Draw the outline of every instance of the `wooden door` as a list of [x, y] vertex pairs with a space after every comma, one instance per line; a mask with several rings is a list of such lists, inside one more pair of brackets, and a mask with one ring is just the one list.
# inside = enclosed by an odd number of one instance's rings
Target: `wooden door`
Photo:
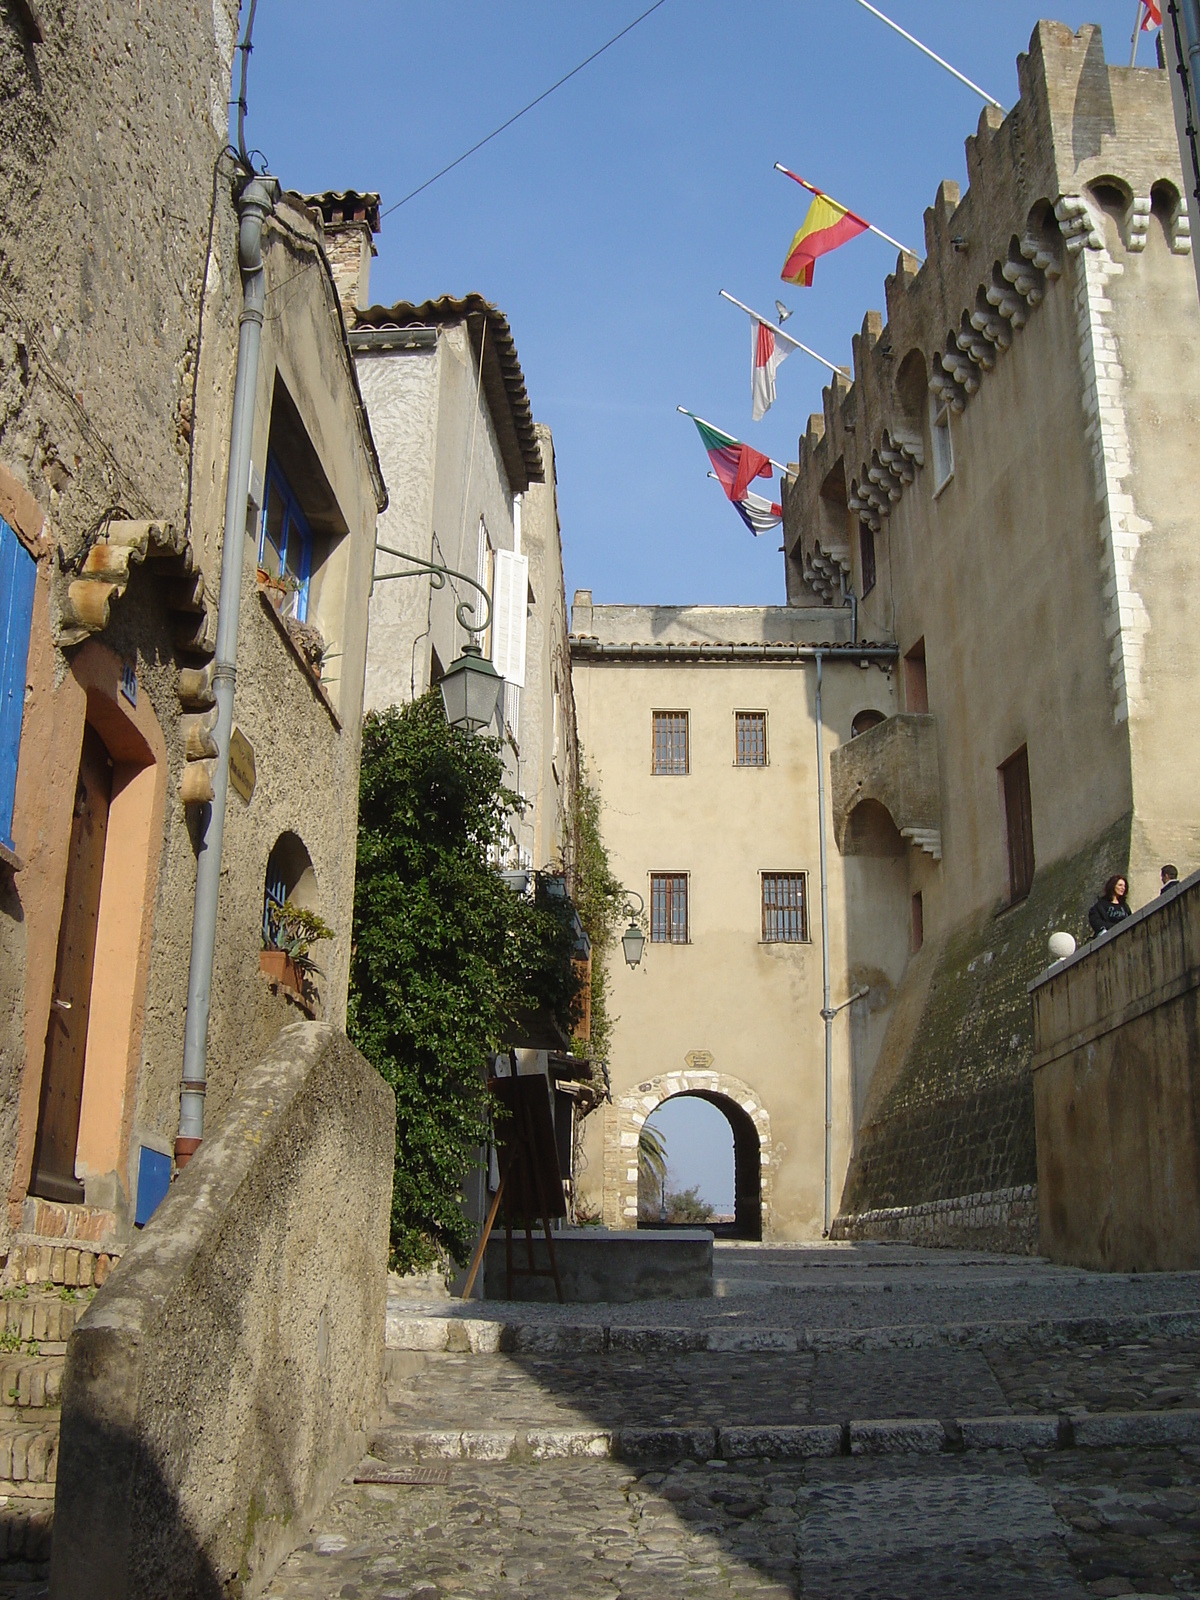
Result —
[[71, 833], [51, 1007], [46, 1039], [38, 1128], [30, 1192], [60, 1202], [81, 1203], [84, 1186], [75, 1179], [75, 1168], [100, 897], [112, 780], [112, 761], [101, 738], [90, 725], [85, 725]]

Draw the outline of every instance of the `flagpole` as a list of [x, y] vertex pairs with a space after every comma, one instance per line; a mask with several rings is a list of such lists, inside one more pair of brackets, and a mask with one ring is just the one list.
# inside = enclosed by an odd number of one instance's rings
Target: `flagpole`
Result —
[[722, 289], [718, 292], [721, 297], [742, 310], [754, 320], [770, 327], [776, 338], [783, 339], [789, 344], [805, 353], [832, 372], [844, 376], [849, 376], [845, 369], [836, 366], [797, 339], [772, 324], [768, 319]]
[[856, 0], [861, 6], [896, 32], [987, 102], [1003, 112], [1004, 108], [1002, 104], [912, 35], [866, 0]]
[[1130, 68], [1135, 66], [1140, 33], [1142, 29], [1146, 10], [1145, 0], [1139, 0], [1136, 13], [1135, 26], [1131, 41], [1131, 47]]
[[[694, 421], [702, 424], [736, 441], [736, 436], [728, 434], [726, 430], [720, 428], [716, 425], [692, 412], [681, 405], [677, 405], [677, 411]], [[784, 477], [787, 473], [787, 469], [784, 465], [773, 458], [767, 457], [773, 467]]]
[[903, 253], [910, 256], [923, 263], [924, 258], [843, 205], [777, 161], [774, 168], [792, 179], [814, 195], [830, 200], [842, 211], [865, 228], [884, 240]]

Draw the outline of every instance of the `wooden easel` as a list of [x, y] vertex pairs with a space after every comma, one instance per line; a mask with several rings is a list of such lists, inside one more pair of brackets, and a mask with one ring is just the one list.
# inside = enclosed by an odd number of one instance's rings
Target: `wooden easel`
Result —
[[[520, 1090], [521, 1078], [494, 1079], [491, 1086], [495, 1093], [497, 1084], [513, 1084], [511, 1120], [506, 1130], [507, 1138], [496, 1147], [501, 1169], [500, 1181], [472, 1259], [462, 1294], [464, 1300], [470, 1296], [502, 1202], [504, 1206], [506, 1283], [506, 1298], [511, 1300], [513, 1277], [545, 1277], [553, 1279], [559, 1304], [564, 1303], [564, 1294], [557, 1264], [543, 1175], [537, 1157], [534, 1130], [528, 1100]], [[513, 1265], [513, 1199], [523, 1202], [520, 1210], [526, 1238], [528, 1266], [521, 1268]], [[537, 1202], [536, 1218], [542, 1223], [550, 1266], [546, 1269], [536, 1267], [529, 1203], [534, 1194]]]

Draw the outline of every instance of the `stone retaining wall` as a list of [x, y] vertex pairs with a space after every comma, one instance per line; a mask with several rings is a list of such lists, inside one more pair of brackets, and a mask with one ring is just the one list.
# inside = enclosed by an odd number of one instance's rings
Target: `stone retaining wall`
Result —
[[1010, 1253], [1037, 1254], [1039, 1241], [1037, 1185], [1027, 1184], [1006, 1189], [934, 1201], [916, 1205], [873, 1210], [837, 1217], [831, 1225], [831, 1238], [838, 1240], [891, 1240], [931, 1247], [970, 1248]]

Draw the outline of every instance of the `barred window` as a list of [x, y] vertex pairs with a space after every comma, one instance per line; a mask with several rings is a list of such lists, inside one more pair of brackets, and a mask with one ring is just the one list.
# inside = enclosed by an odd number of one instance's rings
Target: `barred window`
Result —
[[735, 712], [736, 734], [736, 766], [764, 767], [767, 763], [766, 748], [766, 712], [740, 712]]
[[651, 874], [651, 942], [688, 943], [688, 874], [675, 873]]
[[654, 711], [653, 716], [653, 741], [652, 772], [656, 775], [686, 775], [689, 770], [688, 725], [688, 713], [684, 711]]
[[763, 872], [762, 877], [762, 942], [804, 942], [808, 939], [806, 889], [806, 875], [802, 873]]

